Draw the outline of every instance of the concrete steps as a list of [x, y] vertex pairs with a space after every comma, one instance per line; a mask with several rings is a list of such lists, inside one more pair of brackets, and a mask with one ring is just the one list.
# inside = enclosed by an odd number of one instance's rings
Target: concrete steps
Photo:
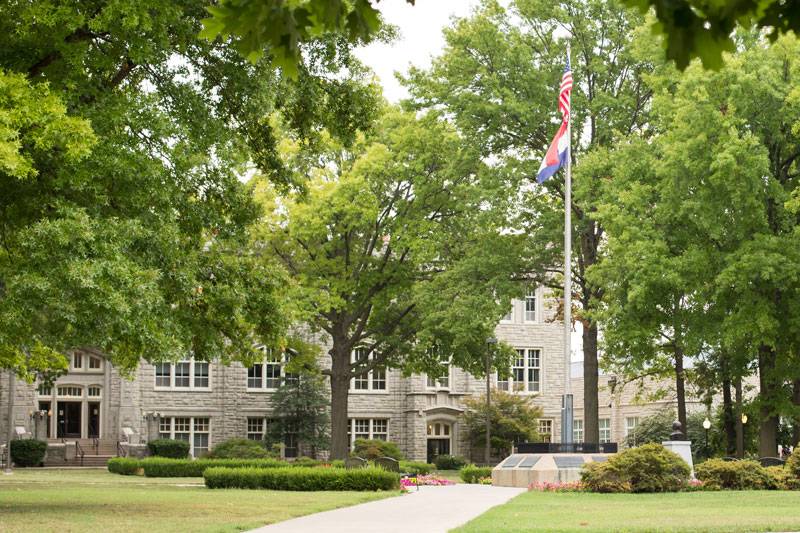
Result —
[[[110, 439], [66, 439], [67, 444], [77, 442], [83, 452], [83, 461], [77, 450], [74, 458], [65, 460], [60, 457], [47, 458], [43, 465], [47, 467], [105, 467], [110, 459], [117, 456], [117, 441]], [[61, 439], [50, 439], [54, 443], [62, 443]]]

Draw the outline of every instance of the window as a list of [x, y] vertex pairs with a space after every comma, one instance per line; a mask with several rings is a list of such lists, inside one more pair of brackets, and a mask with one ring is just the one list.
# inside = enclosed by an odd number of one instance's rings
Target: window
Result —
[[248, 417], [247, 422], [247, 437], [249, 440], [260, 441], [265, 441], [265, 435], [264, 428], [265, 430], [264, 418], [258, 417]]
[[544, 442], [550, 442], [552, 437], [553, 429], [553, 421], [550, 419], [538, 419], [538, 432]]
[[160, 420], [159, 427], [159, 437], [163, 438], [188, 441], [190, 445], [190, 454], [194, 457], [198, 457], [208, 452], [210, 439], [210, 419], [207, 417], [165, 417]]
[[265, 390], [270, 391], [278, 389], [282, 383], [297, 377], [296, 375], [285, 372], [286, 354], [272, 350], [271, 348], [263, 347], [261, 349], [264, 353], [264, 357], [263, 362], [258, 363], [248, 368], [248, 376], [247, 387], [249, 391], [258, 391]]
[[388, 419], [379, 419], [357, 418], [349, 420], [349, 432], [348, 437], [352, 447], [356, 439], [379, 440], [388, 440]]
[[582, 443], [584, 438], [583, 427], [583, 419], [573, 419], [573, 441], [577, 443]]
[[73, 369], [77, 370], [82, 368], [82, 363], [83, 355], [79, 353], [75, 353], [77, 354], [73, 354]]
[[429, 423], [427, 427], [427, 436], [430, 437], [442, 437], [442, 438], [450, 436], [450, 424], [438, 422], [434, 423]]
[[599, 437], [600, 443], [607, 443], [611, 442], [611, 432], [610, 419], [606, 418], [603, 418], [598, 420], [599, 433]]
[[499, 390], [536, 393], [541, 392], [541, 350], [537, 349], [517, 349], [517, 354], [512, 365], [510, 376], [506, 379], [498, 379], [497, 386]]
[[[360, 391], [387, 391], [386, 368], [374, 368], [358, 374], [351, 380], [351, 390]], [[370, 360], [374, 359], [374, 353], [369, 354], [366, 348], [356, 348], [353, 352], [351, 358], [354, 363], [358, 362], [365, 363]]]
[[536, 297], [534, 292], [529, 292], [525, 298], [525, 307], [524, 320], [527, 322], [536, 322]]
[[103, 360], [101, 357], [88, 355], [83, 353], [73, 353], [71, 360], [71, 366], [70, 370], [73, 372], [96, 372], [102, 370]]
[[194, 359], [175, 363], [155, 363], [155, 384], [156, 388], [184, 389], [208, 389], [210, 386], [210, 363], [203, 361], [195, 361]]
[[508, 311], [508, 313], [501, 318], [501, 321], [508, 322], [512, 322], [513, 320], [513, 304], [512, 306]]
[[450, 378], [450, 366], [448, 363], [445, 373], [439, 377], [431, 377], [429, 374], [426, 379], [427, 383], [427, 388], [432, 389], [449, 389]]
[[40, 396], [52, 396], [52, 387], [43, 384], [38, 386], [37, 393]]
[[636, 430], [639, 421], [639, 417], [626, 417], [625, 422], [625, 436], [633, 435], [633, 442], [636, 446]]
[[97, 386], [89, 386], [87, 389], [87, 393], [88, 397], [93, 398], [97, 398], [101, 397], [101, 387]]
[[101, 359], [97, 357], [90, 356], [89, 359], [89, 369], [96, 370], [101, 369]]
[[79, 398], [83, 397], [83, 392], [81, 387], [71, 386], [59, 386], [57, 389], [57, 395], [60, 397], [75, 397]]

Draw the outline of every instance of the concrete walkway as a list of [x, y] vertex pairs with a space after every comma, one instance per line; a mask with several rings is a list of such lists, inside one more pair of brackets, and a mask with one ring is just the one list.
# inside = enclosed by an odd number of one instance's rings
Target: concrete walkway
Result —
[[459, 484], [445, 487], [424, 486], [405, 495], [305, 516], [263, 527], [253, 531], [268, 533], [375, 533], [407, 533], [411, 532], [444, 533], [473, 519], [492, 507], [506, 502], [527, 489], [479, 485]]

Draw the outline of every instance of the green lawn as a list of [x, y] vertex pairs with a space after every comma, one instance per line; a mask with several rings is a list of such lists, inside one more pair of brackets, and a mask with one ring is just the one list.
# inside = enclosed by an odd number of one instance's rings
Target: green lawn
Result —
[[179, 531], [208, 532], [245, 530], [303, 515], [398, 495], [400, 492], [297, 492], [230, 490], [209, 490], [204, 487], [201, 478], [149, 478], [111, 474], [103, 470], [18, 470], [11, 475], [0, 474], [0, 531], [7, 532], [61, 531], [68, 532], [98, 531], [154, 532]]
[[756, 491], [725, 491], [664, 494], [604, 494], [527, 492], [515, 498], [508, 503], [494, 508], [454, 531], [461, 532], [517, 532], [544, 531], [607, 532], [611, 531], [644, 532], [694, 531], [711, 532], [794, 531], [800, 530], [800, 492]]

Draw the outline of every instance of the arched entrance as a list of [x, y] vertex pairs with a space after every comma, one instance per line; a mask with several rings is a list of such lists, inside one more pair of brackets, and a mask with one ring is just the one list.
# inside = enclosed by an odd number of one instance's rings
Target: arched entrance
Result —
[[452, 455], [452, 424], [446, 421], [440, 420], [436, 421], [429, 421], [427, 425], [427, 462], [430, 463], [434, 462], [435, 458], [440, 455]]

